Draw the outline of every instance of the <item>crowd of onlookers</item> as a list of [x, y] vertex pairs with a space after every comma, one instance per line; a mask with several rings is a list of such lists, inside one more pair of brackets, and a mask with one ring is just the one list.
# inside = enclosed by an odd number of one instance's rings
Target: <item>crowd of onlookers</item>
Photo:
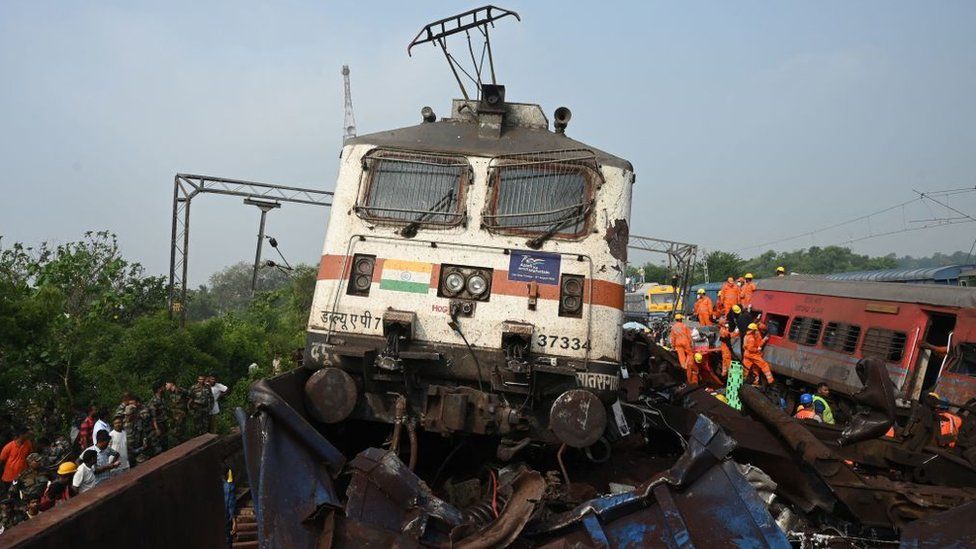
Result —
[[153, 393], [147, 402], [127, 391], [113, 410], [91, 406], [70, 437], [61, 434], [52, 439], [36, 438], [30, 428], [20, 428], [0, 452], [0, 532], [56, 506], [61, 502], [91, 489], [101, 482], [131, 468], [188, 439], [212, 431], [214, 419], [220, 411], [218, 401], [229, 389], [211, 376], [198, 376], [196, 383], [188, 388], [182, 388], [171, 382], [160, 382], [153, 386]]

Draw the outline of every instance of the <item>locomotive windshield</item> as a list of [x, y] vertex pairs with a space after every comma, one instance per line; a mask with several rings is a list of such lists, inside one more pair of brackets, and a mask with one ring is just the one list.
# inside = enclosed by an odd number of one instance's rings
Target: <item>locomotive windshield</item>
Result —
[[492, 177], [494, 190], [485, 219], [485, 225], [492, 230], [525, 234], [539, 233], [572, 237], [580, 236], [586, 232], [591, 206], [593, 172], [586, 166], [569, 163], [539, 162], [527, 162], [518, 164], [504, 164], [495, 167]]
[[465, 157], [425, 155], [387, 151], [366, 157], [364, 161], [364, 173], [366, 177], [366, 189], [362, 199], [356, 210], [361, 217], [371, 220], [383, 220], [410, 224], [452, 226], [460, 223], [463, 217], [463, 191], [469, 177], [470, 167]]

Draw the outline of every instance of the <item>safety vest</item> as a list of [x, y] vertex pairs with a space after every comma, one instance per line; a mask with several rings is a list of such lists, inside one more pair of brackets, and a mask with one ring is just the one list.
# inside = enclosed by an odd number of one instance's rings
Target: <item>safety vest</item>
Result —
[[958, 416], [949, 412], [940, 412], [939, 415], [941, 419], [940, 426], [942, 436], [949, 439], [948, 447], [955, 447], [962, 421], [962, 419]]
[[804, 408], [800, 408], [796, 413], [794, 417], [797, 419], [816, 419], [816, 414], [813, 409]]
[[824, 407], [823, 411], [821, 415], [824, 423], [831, 424], [835, 423], [830, 406], [824, 398], [818, 395], [813, 396], [813, 400], [816, 404], [818, 402]]

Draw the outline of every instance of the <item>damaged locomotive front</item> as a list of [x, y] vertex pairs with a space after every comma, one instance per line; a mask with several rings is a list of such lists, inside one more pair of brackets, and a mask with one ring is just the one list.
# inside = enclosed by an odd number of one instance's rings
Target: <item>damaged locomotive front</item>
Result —
[[327, 424], [353, 418], [442, 433], [463, 432], [503, 436], [510, 439], [588, 447], [603, 435], [620, 380], [626, 240], [634, 172], [630, 163], [565, 136], [569, 109], [556, 109], [554, 132], [539, 105], [505, 102], [503, 86], [482, 85], [480, 100], [454, 99], [451, 116], [438, 121], [427, 106], [420, 125], [358, 137], [345, 144], [307, 332], [306, 365], [318, 369], [305, 386], [310, 412]]

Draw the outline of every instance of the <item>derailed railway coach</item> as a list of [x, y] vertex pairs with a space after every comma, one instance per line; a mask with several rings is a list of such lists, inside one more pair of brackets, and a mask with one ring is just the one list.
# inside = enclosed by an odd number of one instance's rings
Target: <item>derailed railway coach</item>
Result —
[[862, 357], [884, 360], [900, 400], [907, 402], [934, 391], [955, 405], [961, 405], [976, 396], [976, 288], [837, 281], [795, 276], [786, 278], [760, 280], [752, 303], [768, 327], [769, 342], [763, 354], [776, 374], [814, 384], [825, 381], [834, 391], [850, 395], [861, 389], [861, 383], [854, 367]]
[[479, 100], [454, 99], [449, 117], [437, 120], [431, 109], [424, 107], [420, 125], [356, 137], [345, 143], [307, 331], [306, 365], [318, 370], [305, 385], [310, 410], [321, 422], [336, 423], [348, 418], [408, 425], [439, 433], [468, 432], [584, 447], [593, 444], [603, 434], [620, 379], [625, 268], [632, 187], [635, 177], [631, 163], [566, 136], [569, 109], [556, 109], [554, 132], [539, 105], [505, 102], [503, 86], [483, 85]]

